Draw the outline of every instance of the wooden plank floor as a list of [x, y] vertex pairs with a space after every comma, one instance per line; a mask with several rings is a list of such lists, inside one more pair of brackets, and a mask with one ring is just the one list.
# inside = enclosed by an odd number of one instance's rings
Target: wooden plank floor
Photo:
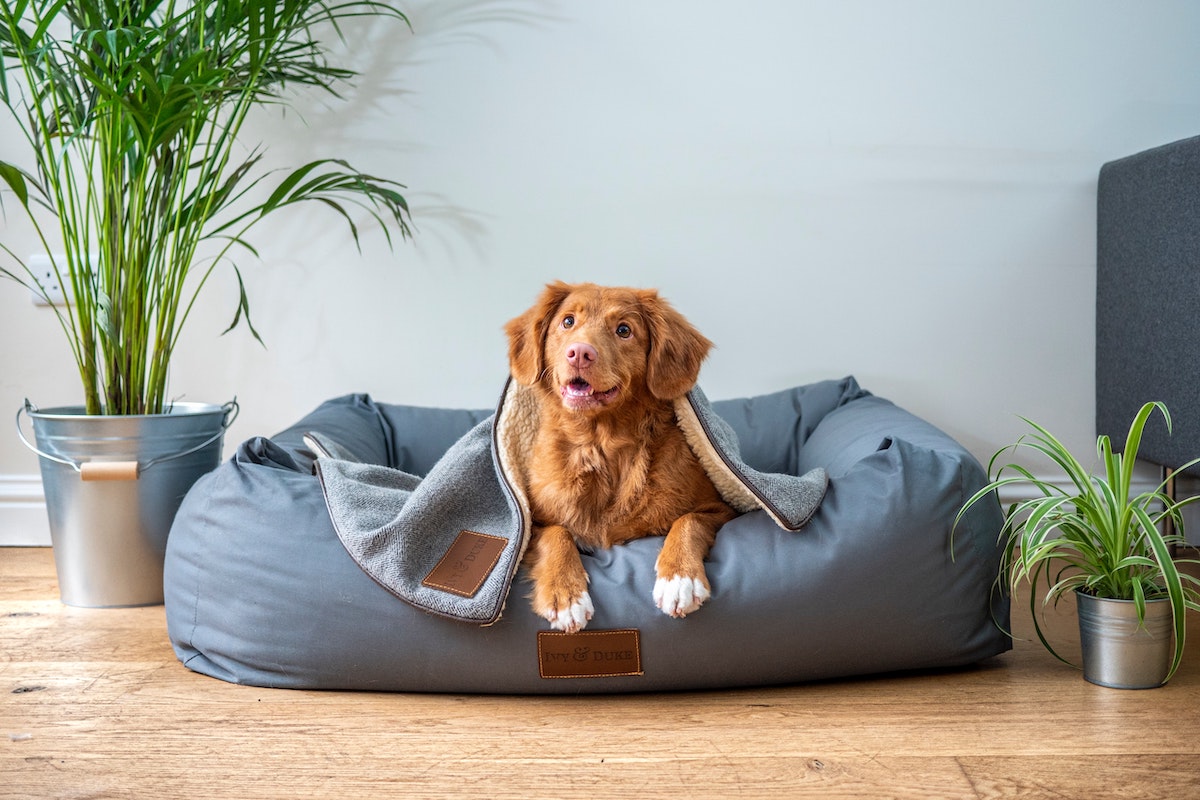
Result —
[[[50, 550], [0, 548], [0, 798], [383, 798], [387, 797], [570, 798], [980, 797], [1151, 798], [1200, 796], [1200, 629], [1194, 614], [1189, 627], [1190, 651], [1182, 671], [1166, 688], [1138, 692], [1097, 688], [1026, 640], [1013, 651], [969, 670], [736, 691], [633, 696], [501, 697], [305, 692], [234, 686], [189, 672], [177, 662], [166, 639], [164, 609], [83, 610], [59, 604]], [[1052, 618], [1060, 640], [1074, 642], [1073, 613]]]

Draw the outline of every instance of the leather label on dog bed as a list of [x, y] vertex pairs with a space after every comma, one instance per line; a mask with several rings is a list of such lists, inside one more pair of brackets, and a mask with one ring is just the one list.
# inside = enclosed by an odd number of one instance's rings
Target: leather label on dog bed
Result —
[[499, 559], [507, 543], [506, 539], [463, 529], [444, 556], [423, 580], [421, 584], [466, 597], [473, 597], [479, 590]]
[[539, 670], [541, 678], [583, 678], [637, 676], [643, 675], [640, 650], [640, 635], [638, 629], [615, 629], [567, 633], [541, 630], [538, 634], [538, 650]]

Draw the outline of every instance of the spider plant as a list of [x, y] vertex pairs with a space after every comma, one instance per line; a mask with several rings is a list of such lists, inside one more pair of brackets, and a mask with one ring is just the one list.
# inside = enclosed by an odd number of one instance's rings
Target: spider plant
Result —
[[[1167, 679], [1174, 675], [1181, 663], [1185, 642], [1187, 609], [1200, 610], [1200, 580], [1179, 570], [1171, 546], [1184, 543], [1182, 508], [1200, 497], [1174, 500], [1165, 493], [1165, 481], [1153, 489], [1131, 497], [1134, 468], [1145, 424], [1156, 410], [1160, 411], [1170, 432], [1171, 419], [1165, 404], [1151, 401], [1138, 411], [1129, 429], [1123, 454], [1115, 452], [1108, 435], [1097, 438], [1097, 452], [1104, 474], [1094, 475], [1056, 438], [1042, 426], [1021, 417], [1034, 431], [994, 454], [987, 473], [995, 478], [967, 501], [958, 516], [1004, 487], [1019, 486], [1035, 496], [1010, 505], [1000, 535], [1004, 545], [999, 580], [1000, 589], [1011, 592], [1024, 580], [1032, 587], [1030, 606], [1039, 640], [1056, 658], [1068, 663], [1049, 643], [1038, 620], [1036, 601], [1043, 586], [1042, 605], [1053, 604], [1069, 592], [1079, 591], [1101, 598], [1133, 601], [1140, 623], [1144, 623], [1146, 601], [1162, 598], [1171, 604], [1175, 645]], [[1028, 449], [1047, 458], [1066, 474], [1064, 485], [1035, 475], [1021, 464], [1007, 463], [995, 469], [1003, 454]], [[1164, 536], [1159, 526], [1169, 518], [1175, 532]], [[1183, 470], [1200, 462], [1199, 458], [1178, 468]]]
[[[163, 412], [171, 357], [197, 297], [219, 264], [232, 268], [240, 291], [230, 330], [244, 320], [257, 340], [235, 248], [258, 257], [247, 233], [274, 211], [315, 200], [341, 217], [359, 245], [358, 216], [377, 221], [392, 245], [391, 229], [410, 236], [408, 208], [399, 183], [360, 172], [341, 159], [322, 159], [282, 171], [262, 169], [263, 148], [238, 141], [244, 124], [256, 106], [289, 106], [288, 92], [295, 87], [314, 87], [334, 95], [357, 74], [336, 64], [320, 37], [340, 34], [339, 23], [354, 17], [377, 17], [407, 24], [407, 17], [384, 2], [372, 0], [6, 0], [0, 4], [0, 99], [12, 114], [28, 147], [30, 166], [0, 159], [0, 183], [25, 211], [61, 285], [69, 288], [73, 303], [55, 309], [79, 370], [87, 414], [142, 414]], [[8, 244], [0, 244], [10, 261], [0, 272], [44, 296], [43, 281]]]

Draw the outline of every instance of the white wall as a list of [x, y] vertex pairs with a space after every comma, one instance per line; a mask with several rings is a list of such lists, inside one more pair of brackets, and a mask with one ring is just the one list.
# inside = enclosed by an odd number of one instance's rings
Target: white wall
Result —
[[[1017, 413], [1042, 421], [1079, 449], [1093, 446], [1095, 175], [1104, 161], [1200, 132], [1200, 4], [1188, 0], [1131, 2], [1013, 0], [979, 3], [761, 0], [736, 6], [680, 0], [612, 0], [602, 3], [481, 0], [422, 0], [408, 4], [416, 35], [391, 27], [351, 32], [352, 49], [365, 77], [351, 103], [305, 108], [304, 119], [265, 117], [257, 128], [278, 163], [335, 155], [408, 184], [420, 236], [389, 253], [377, 232], [366, 233], [362, 257], [332, 218], [313, 208], [279, 218], [258, 232], [262, 263], [243, 262], [262, 348], [243, 329], [219, 338], [235, 307], [234, 284], [222, 276], [196, 314], [172, 377], [175, 396], [220, 402], [237, 395], [244, 409], [227, 444], [286, 426], [326, 397], [359, 390], [393, 402], [479, 407], [493, 405], [506, 373], [501, 325], [528, 305], [543, 282], [555, 278], [656, 286], [718, 344], [701, 380], [713, 398], [759, 393], [845, 373], [944, 428], [983, 459], [1022, 432]], [[35, 308], [18, 286], [0, 286], [0, 409], [14, 413], [24, 396], [44, 405], [79, 402], [67, 353], [48, 310]], [[0, 433], [1, 503], [26, 504], [38, 465], [13, 436]], [[2, 236], [19, 253], [35, 247], [9, 203]]]

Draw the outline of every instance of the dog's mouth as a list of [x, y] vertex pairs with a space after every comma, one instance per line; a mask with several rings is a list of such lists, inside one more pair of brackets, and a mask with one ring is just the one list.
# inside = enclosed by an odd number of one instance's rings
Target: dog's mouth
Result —
[[604, 391], [598, 391], [582, 377], [575, 377], [561, 387], [560, 393], [564, 404], [570, 408], [581, 409], [600, 407], [607, 405], [616, 398], [619, 393], [620, 387], [616, 386]]

